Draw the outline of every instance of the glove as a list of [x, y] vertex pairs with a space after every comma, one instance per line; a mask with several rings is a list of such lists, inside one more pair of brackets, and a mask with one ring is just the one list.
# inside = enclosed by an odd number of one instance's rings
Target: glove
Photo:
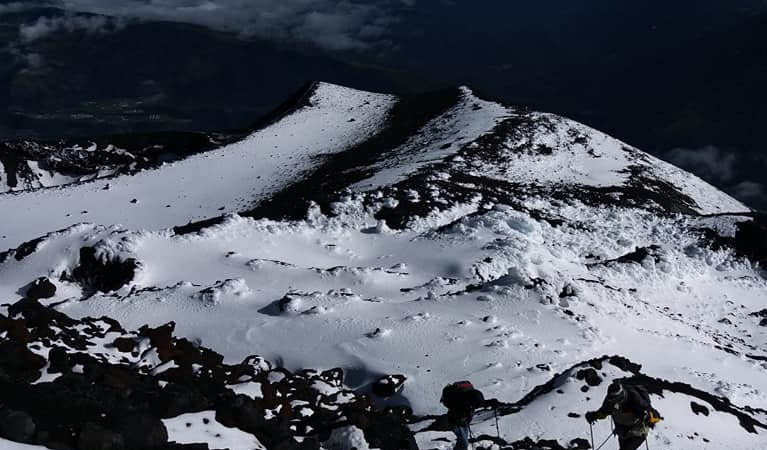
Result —
[[662, 417], [654, 415], [657, 413], [650, 411], [649, 410], [648, 415], [646, 420], [647, 424], [651, 427], [654, 427], [656, 424], [662, 420]]
[[590, 411], [585, 414], [585, 418], [588, 423], [593, 423], [598, 419], [598, 415], [597, 412], [593, 411]]

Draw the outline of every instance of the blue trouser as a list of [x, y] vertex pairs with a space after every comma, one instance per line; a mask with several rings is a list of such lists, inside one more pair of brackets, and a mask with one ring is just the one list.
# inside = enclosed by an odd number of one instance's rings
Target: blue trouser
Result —
[[469, 425], [458, 425], [452, 430], [456, 436], [456, 443], [453, 450], [467, 450], [469, 447]]

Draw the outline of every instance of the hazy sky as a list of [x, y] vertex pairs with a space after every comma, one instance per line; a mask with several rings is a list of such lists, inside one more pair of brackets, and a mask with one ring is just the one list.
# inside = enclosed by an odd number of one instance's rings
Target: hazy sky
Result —
[[[88, 12], [127, 18], [176, 21], [206, 25], [214, 28], [279, 40], [285, 39], [312, 43], [331, 50], [364, 49], [387, 40], [392, 31], [402, 32], [413, 26], [450, 27], [450, 31], [459, 35], [468, 30], [503, 33], [528, 24], [541, 27], [560, 26], [567, 27], [569, 23], [580, 23], [591, 14], [597, 20], [609, 20], [616, 23], [650, 20], [657, 21], [646, 26], [662, 26], [667, 21], [686, 16], [694, 26], [701, 16], [713, 21], [719, 15], [725, 21], [728, 12], [763, 8], [766, 0], [676, 0], [672, 2], [655, 0], [592, 0], [585, 2], [557, 0], [379, 0], [86, 0], [49, 0], [40, 2], [30, 1], [0, 2], [0, 12], [38, 4], [54, 6], [74, 12]], [[429, 30], [414, 29], [409, 31], [422, 32]], [[602, 23], [608, 29], [611, 23]]]
[[[123, 19], [172, 21], [204, 25], [215, 29], [229, 31], [247, 36], [312, 44], [327, 50], [363, 50], [386, 41], [391, 26], [401, 20], [400, 14], [415, 5], [415, 0], [373, 0], [367, 1], [345, 0], [82, 0], [55, 0], [46, 2], [14, 2], [0, 5], [0, 13], [17, 10], [36, 5], [54, 6], [73, 12], [85, 12], [107, 15]], [[63, 20], [50, 24], [39, 25], [27, 34], [37, 37], [47, 30], [53, 30], [68, 27], [95, 30], [99, 24], [88, 23], [71, 18], [69, 23]]]
[[[326, 50], [363, 52], [398, 49], [404, 56], [410, 51], [428, 50], [449, 52], [462, 50], [433, 41], [444, 39], [450, 44], [474, 45], [483, 40], [479, 55], [504, 49], [504, 40], [514, 39], [516, 34], [530, 29], [571, 40], [599, 40], [611, 32], [632, 33], [676, 27], [680, 32], [716, 26], [727, 21], [733, 14], [763, 9], [767, 0], [592, 0], [585, 2], [558, 0], [316, 0], [76, 0], [0, 1], [0, 14], [36, 6], [54, 6], [73, 13], [84, 12], [107, 15], [120, 20], [159, 20], [198, 24], [243, 35], [278, 41], [312, 45]], [[81, 29], [97, 32], [109, 29], [110, 24], [102, 19], [89, 21], [79, 17], [65, 17], [53, 21], [46, 19], [26, 25], [25, 38], [36, 39], [53, 31]]]

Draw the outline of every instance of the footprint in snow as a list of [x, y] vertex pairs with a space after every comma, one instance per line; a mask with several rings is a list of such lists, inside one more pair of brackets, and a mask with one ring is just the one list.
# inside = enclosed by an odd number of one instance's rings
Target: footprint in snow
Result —
[[430, 318], [430, 314], [428, 313], [420, 313], [412, 315], [406, 317], [405, 320], [412, 321], [421, 321], [426, 320]]
[[391, 334], [391, 330], [389, 329], [375, 328], [377, 329], [371, 332], [367, 333], [366, 332], [366, 336], [372, 339], [380, 339]]
[[485, 344], [486, 347], [497, 348], [508, 348], [508, 342], [505, 340], [501, 339], [497, 339]]

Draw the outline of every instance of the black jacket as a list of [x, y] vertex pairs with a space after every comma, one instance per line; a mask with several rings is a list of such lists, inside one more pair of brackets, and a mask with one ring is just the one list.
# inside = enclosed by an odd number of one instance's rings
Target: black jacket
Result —
[[443, 391], [442, 402], [448, 409], [447, 416], [450, 426], [453, 427], [464, 425], [468, 425], [471, 421], [475, 410], [484, 405], [484, 397], [481, 392], [475, 389], [467, 391], [455, 391], [450, 389], [450, 387], [446, 387]]
[[638, 430], [645, 426], [649, 411], [651, 411], [652, 407], [649, 402], [640, 393], [637, 389], [632, 386], [625, 386], [626, 394], [626, 400], [621, 403], [612, 403], [607, 397], [600, 408], [596, 412], [601, 416], [605, 416], [611, 415], [615, 424], [616, 431], [620, 434], [624, 434], [630, 430]]

